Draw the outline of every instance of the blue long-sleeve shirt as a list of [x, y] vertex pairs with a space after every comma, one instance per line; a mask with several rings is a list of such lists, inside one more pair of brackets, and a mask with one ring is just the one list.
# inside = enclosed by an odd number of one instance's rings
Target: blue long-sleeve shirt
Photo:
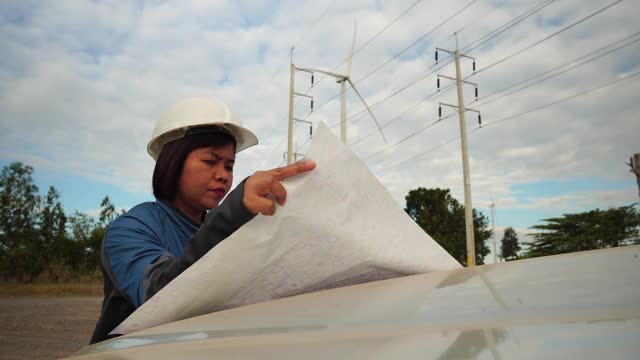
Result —
[[125, 292], [131, 299], [136, 309], [145, 301], [144, 286], [144, 271], [151, 264], [163, 256], [179, 257], [186, 244], [198, 230], [199, 225], [171, 205], [159, 201], [143, 203], [134, 207], [130, 211], [116, 219], [109, 227], [104, 239], [105, 243], [104, 249], [108, 257], [111, 269], [119, 288]]
[[109, 333], [137, 308], [214, 247], [255, 216], [244, 206], [243, 193], [244, 182], [241, 182], [220, 205], [207, 213], [202, 224], [197, 224], [169, 204], [161, 202], [142, 203], [117, 219], [109, 226], [102, 245], [101, 265], [104, 281], [104, 297], [101, 314], [90, 342], [92, 344], [109, 338]]

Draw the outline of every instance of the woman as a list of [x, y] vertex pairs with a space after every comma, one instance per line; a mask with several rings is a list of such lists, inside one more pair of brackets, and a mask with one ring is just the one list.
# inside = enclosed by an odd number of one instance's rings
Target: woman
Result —
[[[287, 191], [279, 181], [314, 169], [315, 164], [309, 160], [284, 167], [255, 173], [243, 181], [230, 193], [236, 153], [258, 143], [254, 134], [240, 125], [224, 103], [204, 98], [191, 98], [178, 103], [165, 112], [156, 125], [152, 139], [148, 145], [148, 151], [156, 162], [152, 183], [156, 201], [140, 204], [118, 218], [109, 226], [102, 245], [102, 269], [104, 280], [104, 297], [101, 314], [90, 342], [95, 343], [109, 338], [108, 334], [137, 308], [211, 249], [259, 213], [273, 215], [276, 209], [275, 201], [284, 206]], [[228, 192], [225, 202], [219, 203]]]

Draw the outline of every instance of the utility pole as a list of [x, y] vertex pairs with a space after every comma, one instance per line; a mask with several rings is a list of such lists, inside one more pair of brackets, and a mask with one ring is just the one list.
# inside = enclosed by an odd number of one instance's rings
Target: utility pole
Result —
[[491, 208], [492, 228], [492, 233], [493, 247], [494, 263], [497, 263], [497, 248], [496, 244], [495, 223], [495, 204], [491, 198], [491, 203], [490, 208]]
[[288, 165], [292, 163], [293, 141], [293, 127], [294, 105], [294, 86], [295, 70], [295, 66], [293, 63], [293, 52], [294, 48], [292, 46], [291, 50], [290, 73], [290, 83], [289, 106], [288, 129], [288, 136], [287, 159], [287, 163]]
[[340, 115], [341, 123], [341, 139], [344, 144], [348, 143], [347, 142], [346, 125], [346, 78], [342, 79], [343, 80], [338, 80], [341, 85], [340, 89], [341, 93]]
[[462, 153], [464, 185], [466, 242], [467, 248], [467, 267], [475, 266], [475, 246], [473, 222], [473, 212], [471, 197], [471, 186], [469, 170], [468, 153], [468, 149], [466, 133], [465, 112], [470, 111], [478, 113], [479, 124], [481, 125], [481, 119], [479, 111], [473, 109], [465, 108], [462, 87], [462, 83], [469, 84], [475, 86], [475, 90], [476, 100], [478, 95], [477, 84], [462, 80], [460, 66], [460, 57], [465, 57], [473, 60], [473, 70], [475, 73], [475, 58], [460, 54], [458, 47], [457, 33], [453, 33], [456, 35], [456, 49], [454, 52], [438, 48], [436, 48], [436, 63], [438, 60], [438, 51], [442, 51], [454, 55], [455, 59], [456, 75], [455, 79], [449, 77], [438, 75], [437, 84], [439, 89], [440, 82], [439, 79], [444, 78], [456, 81], [458, 100], [458, 106], [440, 103], [439, 112], [440, 119], [442, 115], [442, 105], [454, 108], [457, 108], [459, 116]]
[[629, 163], [626, 164], [630, 166], [630, 172], [634, 173], [635, 174], [638, 186], [638, 194], [640, 199], [640, 153], [636, 153], [631, 157]]
[[314, 101], [312, 96], [295, 92], [295, 71], [297, 70], [311, 73], [311, 87], [314, 83], [314, 76], [312, 72], [297, 68], [296, 67], [293, 62], [293, 53], [294, 47], [291, 48], [290, 75], [290, 82], [289, 105], [288, 128], [288, 144], [286, 156], [286, 160], [288, 165], [294, 162], [294, 157], [297, 159], [298, 154], [293, 151], [293, 139], [294, 121], [304, 122], [310, 125], [310, 136], [312, 136], [312, 123], [309, 121], [297, 119], [294, 116], [294, 96], [302, 96], [310, 99], [311, 103], [311, 112], [313, 112]]
[[370, 115], [373, 119], [385, 143], [386, 139], [378, 122], [370, 108], [355, 86], [350, 77], [351, 66], [356, 36], [356, 24], [354, 21], [354, 27], [352, 43], [347, 60], [346, 74], [342, 74], [315, 68], [304, 68], [294, 66], [291, 60], [291, 85], [290, 96], [289, 119], [289, 146], [288, 155], [290, 160], [293, 155], [292, 142], [293, 122], [298, 121], [308, 123], [311, 122], [294, 118], [293, 113], [293, 95], [307, 97], [311, 99], [311, 112], [313, 112], [313, 97], [307, 95], [294, 92], [293, 87], [293, 79], [295, 71], [299, 71], [306, 72], [311, 74], [311, 83], [313, 88], [314, 80], [314, 73], [318, 73], [336, 78], [336, 82], [340, 84], [340, 94], [341, 100], [340, 109], [341, 139], [343, 143], [347, 144], [346, 123], [346, 87], [347, 83], [360, 99]]

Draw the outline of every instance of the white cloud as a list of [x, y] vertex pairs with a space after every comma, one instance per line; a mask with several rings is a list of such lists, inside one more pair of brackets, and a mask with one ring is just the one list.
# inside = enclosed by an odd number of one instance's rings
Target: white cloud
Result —
[[594, 208], [599, 207], [603, 209], [631, 204], [637, 200], [637, 188], [629, 187], [629, 188], [613, 190], [581, 191], [573, 192], [557, 196], [547, 197], [529, 198], [530, 202], [523, 204], [517, 204], [512, 208], [537, 209], [551, 209], [559, 211], [571, 211], [577, 208], [585, 208], [583, 207]]
[[[43, 169], [107, 181], [131, 191], [148, 193], [153, 162], [144, 151], [155, 119], [162, 110], [181, 97], [203, 94], [224, 98], [260, 137], [260, 145], [239, 155], [236, 177], [243, 178], [259, 168], [279, 165], [285, 150], [289, 49], [296, 42], [294, 58], [297, 65], [330, 69], [343, 62], [349, 49], [354, 16], [358, 22], [358, 45], [363, 43], [414, 2], [410, 0], [387, 3], [365, 1], [341, 2], [233, 2], [213, 1], [147, 2], [41, 2], [25, 6], [7, 3], [1, 5], [0, 45], [3, 49], [0, 70], [0, 160], [21, 160]], [[581, 206], [605, 207], [625, 199], [625, 194], [598, 192], [598, 196], [582, 193], [536, 199], [532, 203], [519, 204], [512, 189], [514, 185], [552, 179], [602, 178], [614, 181], [632, 179], [623, 163], [637, 148], [639, 83], [637, 78], [474, 133], [468, 137], [474, 204], [484, 205], [489, 194], [513, 207], [552, 206], [569, 211]], [[626, 1], [524, 53], [471, 78], [480, 86], [480, 94], [487, 94], [551, 68], [635, 32], [634, 3]], [[477, 2], [415, 47], [356, 85], [371, 105], [416, 78], [433, 64], [433, 47], [454, 48], [453, 32], [461, 29], [459, 40], [462, 47], [534, 5], [525, 0], [503, 3]], [[486, 123], [531, 109], [639, 69], [640, 58], [637, 44], [481, 108]], [[608, 1], [558, 1], [473, 52], [480, 69], [607, 5]], [[447, 2], [424, 1], [353, 58], [352, 79], [358, 80], [469, 2], [463, 0]], [[462, 199], [461, 146], [456, 142], [378, 176], [400, 204], [408, 190], [419, 186], [451, 188], [455, 197]], [[375, 172], [409, 158], [459, 135], [458, 120], [454, 116], [366, 162]], [[432, 100], [384, 129], [390, 144], [437, 120], [437, 101], [456, 103], [455, 91], [443, 91]], [[384, 123], [436, 90], [434, 76], [430, 76], [373, 109], [379, 121]], [[310, 92], [316, 99], [316, 113], [308, 119], [333, 124], [338, 122], [339, 100], [318, 108], [340, 89], [334, 81], [323, 80]], [[374, 133], [353, 148], [363, 159], [385, 146], [368, 117], [349, 120], [349, 141]], [[354, 114], [363, 109], [358, 99], [349, 91], [347, 113]], [[308, 75], [297, 74], [296, 91], [308, 90]], [[295, 141], [299, 146], [306, 141], [307, 127], [298, 127]], [[295, 114], [305, 116], [308, 104], [300, 101]], [[472, 107], [473, 89], [465, 88], [465, 98]], [[438, 73], [452, 76], [455, 70], [450, 64]], [[475, 116], [468, 114], [468, 128], [475, 128]], [[314, 21], [330, 5], [327, 14], [314, 26]], [[463, 72], [470, 73], [470, 63], [463, 62]]]
[[[83, 213], [94, 218], [99, 219], [102, 208], [93, 208], [83, 211]], [[125, 205], [122, 206], [114, 205], [114, 207], [117, 213], [119, 213], [122, 211], [126, 211], [130, 210], [133, 206]]]

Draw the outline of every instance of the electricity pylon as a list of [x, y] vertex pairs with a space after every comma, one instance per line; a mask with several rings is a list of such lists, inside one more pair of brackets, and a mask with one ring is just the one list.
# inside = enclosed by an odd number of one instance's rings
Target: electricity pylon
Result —
[[493, 200], [492, 195], [490, 195], [491, 199], [491, 205], [489, 206], [491, 210], [492, 228], [493, 247], [494, 263], [497, 263], [497, 254], [496, 243], [495, 222], [495, 204]]
[[[289, 134], [288, 163], [291, 163], [292, 149], [292, 145], [293, 121], [302, 121], [304, 120], [295, 119], [293, 115], [293, 99], [294, 95], [310, 97], [305, 94], [294, 93], [294, 77], [295, 71], [300, 71], [310, 73], [312, 77], [312, 86], [314, 73], [321, 73], [335, 78], [337, 83], [341, 84], [341, 123], [341, 141], [346, 144], [347, 139], [346, 126], [346, 84], [347, 82], [360, 99], [373, 119], [385, 143], [386, 139], [378, 122], [369, 106], [359, 92], [350, 78], [352, 59], [356, 36], [356, 23], [354, 22], [353, 38], [347, 62], [346, 74], [341, 74], [315, 68], [297, 67], [291, 62], [291, 73], [289, 105]], [[311, 99], [312, 103], [312, 112], [313, 110], [313, 99]]]
[[468, 149], [466, 133], [465, 111], [472, 111], [478, 113], [478, 119], [481, 126], [481, 119], [479, 111], [473, 109], [465, 108], [464, 103], [462, 87], [462, 83], [474, 85], [476, 88], [475, 95], [478, 96], [477, 84], [472, 83], [462, 80], [460, 68], [460, 57], [465, 57], [473, 60], [473, 69], [475, 73], [475, 59], [465, 55], [461, 55], [458, 48], [457, 33], [453, 33], [456, 35], [456, 49], [454, 52], [438, 48], [436, 48], [435, 58], [438, 62], [438, 50], [455, 55], [456, 79], [439, 75], [437, 81], [438, 89], [440, 84], [439, 77], [456, 80], [458, 100], [458, 106], [442, 103], [440, 103], [439, 112], [439, 116], [442, 117], [442, 105], [450, 107], [457, 108], [459, 114], [463, 167], [464, 184], [465, 206], [465, 222], [466, 234], [467, 256], [467, 267], [475, 266], [475, 247], [471, 193], [471, 186], [469, 170], [468, 153]]

